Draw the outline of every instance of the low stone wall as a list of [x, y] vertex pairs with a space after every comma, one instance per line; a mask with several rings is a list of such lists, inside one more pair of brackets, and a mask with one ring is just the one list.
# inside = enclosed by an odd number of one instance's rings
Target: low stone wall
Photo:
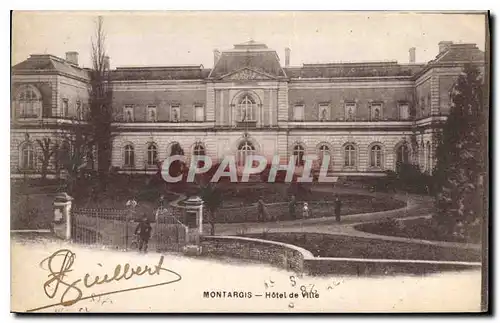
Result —
[[448, 271], [458, 271], [476, 269], [481, 267], [481, 263], [458, 262], [436, 261], [402, 260], [378, 259], [335, 258], [315, 258], [304, 260], [304, 272], [313, 275], [324, 275], [333, 274], [337, 275], [380, 276], [393, 274], [414, 275], [423, 275], [437, 272]]
[[312, 275], [352, 275], [375, 276], [393, 274], [420, 275], [449, 270], [453, 271], [477, 269], [481, 267], [481, 263], [471, 262], [437, 261], [414, 260], [339, 258], [328, 258], [314, 257], [312, 253], [305, 249], [293, 245], [277, 242], [244, 237], [224, 236], [204, 236], [201, 241], [202, 247], [202, 256], [223, 256], [236, 258], [257, 260], [266, 263], [288, 270], [306, 273]]
[[307, 250], [294, 246], [282, 243], [263, 240], [250, 238], [218, 236], [204, 236], [201, 241], [202, 247], [202, 255], [209, 256], [227, 256], [236, 258], [257, 260], [262, 262], [271, 264], [278, 267], [297, 272], [302, 272], [304, 267], [304, 256], [312, 257], [312, 254]]

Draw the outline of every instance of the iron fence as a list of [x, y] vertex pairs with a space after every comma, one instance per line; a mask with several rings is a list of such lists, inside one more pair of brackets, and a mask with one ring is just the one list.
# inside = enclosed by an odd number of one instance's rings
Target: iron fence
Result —
[[[138, 219], [133, 211], [125, 209], [84, 209], [80, 208], [72, 211], [72, 238], [75, 242], [87, 245], [100, 245], [122, 250], [133, 250], [135, 245], [135, 240], [134, 236], [136, 228], [138, 224]], [[152, 229], [152, 234], [149, 243], [149, 250], [162, 251], [171, 251], [180, 252], [187, 242], [187, 228], [180, 220], [180, 212], [169, 210], [154, 210], [155, 220], [151, 223]]]

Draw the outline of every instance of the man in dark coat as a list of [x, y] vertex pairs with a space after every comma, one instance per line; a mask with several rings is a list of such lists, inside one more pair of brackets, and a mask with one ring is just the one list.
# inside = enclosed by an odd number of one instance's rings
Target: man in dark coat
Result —
[[338, 196], [336, 196], [335, 203], [334, 202], [335, 209], [335, 213], [336, 221], [339, 222], [341, 221], [341, 202]]
[[289, 214], [291, 219], [296, 219], [296, 212], [295, 214], [296, 208], [296, 202], [295, 197], [293, 194], [289, 203]]
[[143, 219], [140, 223], [139, 223], [135, 231], [135, 233], [139, 238], [139, 251], [145, 250], [144, 251], [144, 253], [146, 253], [148, 248], [148, 243], [151, 236], [152, 227], [151, 226], [147, 217], [145, 215]]
[[258, 201], [257, 205], [258, 209], [258, 222], [263, 222], [265, 221], [264, 212], [264, 203], [261, 197]]

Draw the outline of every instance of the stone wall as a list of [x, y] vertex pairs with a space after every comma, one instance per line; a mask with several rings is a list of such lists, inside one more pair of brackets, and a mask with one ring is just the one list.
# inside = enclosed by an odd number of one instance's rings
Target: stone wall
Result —
[[147, 107], [150, 105], [156, 107], [156, 116], [158, 122], [171, 122], [171, 106], [179, 106], [180, 110], [179, 122], [194, 122], [194, 106], [197, 105], [205, 106], [207, 91], [204, 89], [191, 89], [187, 86], [184, 90], [182, 85], [179, 85], [175, 88], [165, 86], [165, 90], [152, 89], [144, 88], [127, 90], [123, 88], [116, 89], [113, 93], [113, 108], [116, 121], [125, 121], [123, 110], [125, 106], [129, 105], [133, 106], [134, 116], [134, 122], [147, 122]]
[[356, 102], [356, 110], [355, 117], [357, 121], [366, 121], [370, 120], [370, 103], [375, 102], [382, 103], [381, 120], [399, 120], [399, 111], [398, 106], [399, 102], [406, 102], [411, 104], [413, 100], [413, 86], [411, 85], [405, 87], [400, 84], [385, 86], [382, 81], [371, 88], [361, 85], [354, 87], [347, 86], [343, 87], [318, 89], [296, 88], [290, 89], [288, 94], [290, 107], [288, 116], [289, 120], [293, 120], [293, 107], [296, 105], [304, 105], [304, 121], [319, 121], [319, 104], [328, 104], [330, 111], [330, 120], [345, 120], [344, 102], [351, 101]]
[[203, 237], [202, 242], [202, 254], [205, 256], [227, 256], [236, 258], [256, 260], [289, 270], [298, 272], [302, 272], [303, 268], [304, 255], [313, 256], [307, 250], [294, 246], [281, 243], [250, 238], [234, 237], [222, 237], [215, 236], [211, 237]]
[[448, 271], [471, 270], [481, 268], [479, 263], [432, 261], [400, 260], [372, 259], [331, 258], [316, 258], [314, 259], [308, 259], [304, 260], [304, 271], [312, 275], [323, 275], [327, 274], [344, 275], [382, 276], [392, 274], [422, 275], [444, 271]]
[[327, 258], [315, 257], [307, 250], [293, 245], [271, 241], [243, 237], [221, 236], [204, 236], [202, 240], [202, 255], [213, 257], [229, 257], [256, 260], [288, 270], [306, 273], [312, 275], [347, 275], [380, 276], [394, 274], [414, 274], [421, 275], [448, 270], [454, 271], [463, 270], [476, 270], [481, 267], [481, 263], [469, 262], [440, 261], [406, 260], [376, 259], [338, 258]]

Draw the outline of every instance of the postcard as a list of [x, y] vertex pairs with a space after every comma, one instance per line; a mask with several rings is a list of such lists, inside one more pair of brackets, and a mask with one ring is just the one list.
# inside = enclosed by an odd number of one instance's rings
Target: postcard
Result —
[[197, 11], [140, 12], [16, 11], [12, 12], [10, 160], [11, 200], [11, 312], [23, 313], [435, 313], [488, 311], [489, 185], [488, 142], [490, 70], [489, 17], [487, 12]]

